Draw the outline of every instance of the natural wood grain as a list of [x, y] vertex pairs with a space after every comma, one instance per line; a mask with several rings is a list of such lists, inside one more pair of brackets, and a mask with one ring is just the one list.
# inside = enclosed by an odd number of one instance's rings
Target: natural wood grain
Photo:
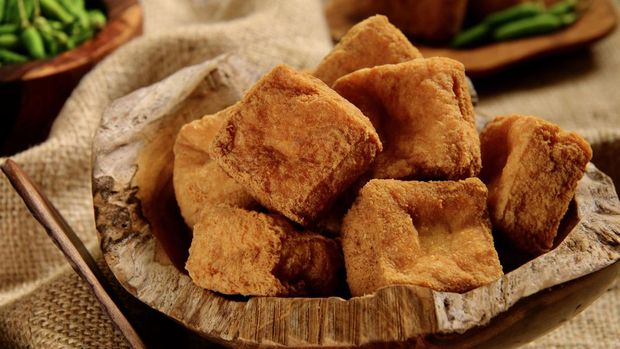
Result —
[[[216, 100], [223, 106], [234, 102], [259, 74], [252, 74], [255, 68], [234, 56], [225, 56], [215, 62], [192, 68], [117, 102], [105, 115], [95, 141], [94, 200], [101, 246], [111, 269], [124, 287], [144, 302], [211, 340], [233, 347], [384, 347], [388, 346], [445, 348], [501, 345], [506, 348], [537, 337], [575, 314], [576, 302], [581, 302], [580, 310], [600, 295], [618, 274], [620, 255], [620, 205], [610, 179], [590, 164], [578, 186], [573, 214], [577, 217], [566, 224], [568, 233], [555, 249], [514, 269], [497, 281], [464, 294], [445, 293], [414, 286], [388, 287], [368, 296], [345, 299], [338, 297], [323, 298], [229, 297], [198, 288], [187, 276], [172, 265], [160, 244], [173, 242], [160, 236], [180, 233], [165, 230], [161, 220], [180, 220], [178, 213], [166, 211], [148, 213], [141, 208], [146, 205], [158, 206], [139, 200], [157, 197], [155, 192], [170, 190], [152, 183], [166, 183], [166, 171], [148, 158], [150, 153], [170, 159], [171, 148], [161, 146], [170, 143], [170, 135], [161, 129], [177, 123], [170, 119], [189, 117], [176, 112], [193, 110], [192, 115], [199, 115], [200, 106], [193, 97], [206, 92], [202, 99]], [[180, 244], [165, 247], [170, 250], [187, 248]], [[528, 326], [530, 319], [546, 326]], [[520, 336], [512, 336], [515, 330], [521, 331]]]
[[578, 279], [564, 283], [520, 300], [507, 311], [493, 318], [487, 326], [473, 328], [463, 334], [438, 334], [427, 337], [429, 347], [443, 347], [504, 349], [521, 346], [550, 331], [563, 324], [582, 311], [610, 287], [610, 280], [615, 280], [620, 274], [620, 262], [616, 263]]
[[[576, 23], [562, 30], [545, 35], [534, 36], [526, 38], [488, 44], [468, 49], [457, 50], [446, 47], [433, 47], [413, 42], [425, 57], [440, 56], [452, 58], [461, 62], [465, 65], [468, 76], [473, 77], [484, 77], [505, 69], [513, 65], [539, 57], [578, 49], [587, 46], [609, 34], [617, 25], [617, 15], [614, 7], [609, 0], [591, 0], [591, 5]], [[360, 19], [361, 14], [354, 14], [349, 20], [344, 12], [329, 14], [332, 35], [336, 41], [354, 24], [353, 20]]]
[[105, 288], [106, 280], [88, 251], [76, 234], [59, 212], [49, 201], [34, 182], [28, 177], [16, 163], [9, 159], [1, 165], [3, 171], [32, 214], [46, 230], [52, 240], [63, 253], [75, 271], [85, 280], [104, 310], [117, 328], [127, 339], [132, 348], [139, 349], [146, 347], [134, 329]]
[[0, 68], [0, 103], [3, 107], [3, 116], [0, 120], [0, 155], [12, 154], [27, 147], [43, 140], [47, 135], [54, 119], [69, 96], [82, 77], [97, 63], [115, 49], [141, 33], [143, 17], [141, 8], [137, 0], [103, 0], [108, 16], [108, 24], [90, 40], [76, 48], [51, 58], [32, 61], [22, 64], [4, 66]]

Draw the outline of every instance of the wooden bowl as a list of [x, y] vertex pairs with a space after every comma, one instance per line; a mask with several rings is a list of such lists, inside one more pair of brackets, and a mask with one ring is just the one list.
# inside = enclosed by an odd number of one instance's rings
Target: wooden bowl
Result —
[[0, 104], [3, 110], [0, 120], [0, 156], [13, 154], [45, 139], [55, 118], [79, 81], [93, 66], [111, 52], [142, 32], [142, 10], [137, 0], [103, 0], [108, 18], [108, 24], [90, 40], [76, 48], [49, 59], [31, 61], [23, 64], [3, 66], [0, 70]]
[[583, 179], [579, 182], [574, 201], [562, 224], [557, 245], [552, 251], [532, 260], [519, 260], [501, 250], [506, 275], [492, 283], [463, 294], [440, 292], [413, 286], [386, 287], [371, 295], [347, 299], [339, 297], [319, 298], [233, 297], [205, 290], [193, 284], [183, 269], [189, 243], [189, 233], [179, 214], [171, 184], [172, 146], [176, 133], [182, 124], [234, 103], [263, 72], [234, 56], [223, 56], [214, 61], [185, 69], [163, 81], [118, 100], [105, 113], [94, 143], [93, 192], [96, 222], [102, 250], [109, 266], [121, 284], [137, 298], [212, 341], [232, 347], [382, 347], [389, 346], [443, 348], [462, 347], [509, 348], [529, 341], [552, 329], [584, 309], [604, 291], [620, 272], [620, 203], [610, 179], [590, 164]]

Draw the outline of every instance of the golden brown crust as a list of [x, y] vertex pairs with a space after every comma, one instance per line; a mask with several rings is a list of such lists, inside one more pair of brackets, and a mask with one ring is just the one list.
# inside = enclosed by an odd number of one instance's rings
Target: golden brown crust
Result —
[[390, 24], [386, 17], [378, 15], [369, 18], [353, 26], [341, 40], [316, 68], [314, 75], [330, 86], [340, 77], [362, 68], [374, 67], [378, 65], [399, 63], [422, 57], [422, 55], [397, 28]]
[[583, 175], [587, 164], [593, 156], [590, 145], [577, 134], [563, 131], [556, 125], [539, 118], [530, 116], [511, 115], [496, 118], [485, 127], [480, 136], [482, 149], [483, 167], [481, 177], [489, 189], [489, 208], [493, 225], [518, 248], [531, 254], [538, 255], [551, 249], [561, 220], [566, 211], [573, 196], [577, 183]]
[[463, 64], [447, 58], [418, 59], [403, 63], [359, 70], [338, 79], [334, 85], [335, 90], [361, 109], [374, 125], [384, 145], [384, 151], [378, 155], [373, 165], [372, 174], [373, 178], [452, 179], [460, 179], [478, 175], [481, 164], [478, 134], [475, 129], [473, 109], [467, 88]]
[[179, 132], [174, 147], [175, 156], [173, 174], [173, 182], [176, 198], [182, 215], [187, 225], [191, 228], [198, 221], [201, 212], [206, 205], [227, 204], [232, 206], [251, 209], [258, 206], [257, 202], [238, 184], [219, 167], [216, 162], [211, 159], [208, 153], [208, 149], [215, 135], [228, 116], [228, 108], [213, 115], [207, 115], [200, 119], [184, 125]]
[[368, 294], [388, 285], [411, 284], [427, 287], [440, 291], [463, 292], [493, 281], [502, 275], [502, 269], [493, 245], [490, 224], [486, 209], [486, 187], [478, 178], [472, 178], [456, 182], [425, 182], [389, 180], [371, 180], [361, 191], [355, 203], [344, 218], [342, 230], [342, 241], [347, 273], [347, 279], [352, 295], [357, 296]]
[[264, 206], [280, 213], [298, 223], [306, 225], [313, 221], [359, 176], [368, 169], [376, 154], [382, 147], [378, 135], [367, 118], [354, 106], [313, 76], [294, 71], [286, 66], [280, 65], [267, 74], [249, 90], [242, 100], [231, 108], [231, 116], [220, 130], [210, 148], [211, 154], [222, 168]]
[[194, 227], [194, 235], [186, 267], [193, 281], [201, 287], [222, 293], [263, 296], [323, 295], [333, 294], [339, 285], [342, 271], [342, 258], [339, 247], [336, 242], [313, 233], [298, 231], [282, 216], [261, 213], [221, 205], [210, 207], [203, 212], [201, 219]]

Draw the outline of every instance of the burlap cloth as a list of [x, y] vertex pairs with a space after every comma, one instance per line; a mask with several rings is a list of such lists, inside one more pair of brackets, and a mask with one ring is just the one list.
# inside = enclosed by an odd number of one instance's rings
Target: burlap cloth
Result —
[[[185, 66], [211, 59], [224, 52], [238, 51], [255, 59], [270, 57], [300, 68], [313, 67], [331, 47], [319, 0], [144, 0], [146, 35], [123, 47], [100, 64], [83, 80], [61, 112], [46, 142], [13, 157], [42, 187], [95, 255], [100, 256], [95, 235], [90, 182], [91, 140], [103, 110], [113, 100], [139, 88], [156, 82]], [[61, 254], [28, 212], [5, 178], [0, 175], [0, 348], [109, 348], [128, 347], [123, 338], [113, 327], [86, 286], [68, 266]], [[587, 136], [595, 148], [595, 162], [620, 184], [620, 166], [616, 160], [620, 150], [620, 84], [620, 31], [588, 50], [531, 64], [489, 80], [477, 82], [481, 100], [478, 110], [484, 115], [518, 112], [543, 116], [567, 128], [578, 130]], [[533, 348], [620, 348], [620, 288], [614, 287], [579, 316], [527, 347]], [[117, 287], [115, 291], [129, 308], [130, 318], [151, 347], [207, 347], [211, 346], [129, 296]]]

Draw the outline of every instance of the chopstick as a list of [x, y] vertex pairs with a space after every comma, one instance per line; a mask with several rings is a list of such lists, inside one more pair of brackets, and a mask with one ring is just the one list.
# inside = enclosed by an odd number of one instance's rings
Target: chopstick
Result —
[[140, 337], [108, 293], [103, 285], [108, 283], [92, 257], [82, 242], [60, 213], [26, 174], [14, 161], [7, 159], [0, 167], [37, 221], [45, 228], [48, 234], [57, 246], [63, 253], [73, 268], [87, 283], [104, 310], [108, 315], [117, 329], [125, 336], [132, 348], [139, 349], [146, 348]]

